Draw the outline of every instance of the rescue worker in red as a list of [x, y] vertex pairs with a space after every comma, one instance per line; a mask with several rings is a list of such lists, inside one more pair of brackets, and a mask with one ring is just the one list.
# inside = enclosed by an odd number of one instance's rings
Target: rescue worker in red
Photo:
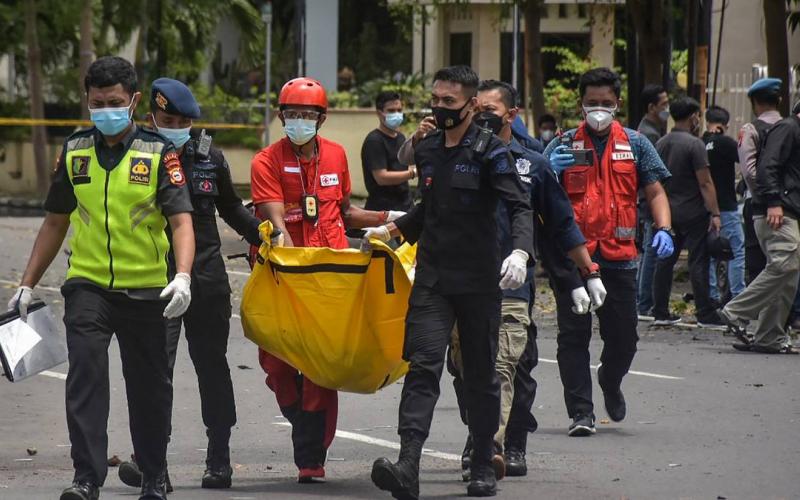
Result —
[[[659, 258], [667, 258], [674, 250], [669, 203], [661, 182], [671, 176], [650, 141], [638, 132], [623, 127], [614, 117], [621, 104], [621, 82], [617, 74], [606, 68], [595, 68], [581, 75], [579, 86], [583, 119], [579, 126], [549, 143], [544, 154], [550, 161], [571, 201], [576, 222], [587, 242], [587, 248], [595, 264], [583, 273], [583, 278], [599, 274], [608, 292], [604, 304], [596, 310], [603, 346], [597, 377], [603, 393], [606, 411], [613, 421], [620, 422], [626, 416], [626, 403], [621, 390], [621, 382], [631, 366], [637, 346], [637, 251], [635, 243], [637, 224], [637, 190], [643, 189], [654, 220], [653, 248]], [[592, 326], [591, 315], [574, 314], [569, 291], [556, 293], [558, 332], [557, 356], [568, 415], [573, 420], [567, 431], [570, 436], [587, 436], [595, 433], [589, 348]]]
[[[286, 136], [257, 153], [251, 163], [251, 186], [253, 202], [261, 219], [268, 220], [284, 234], [284, 246], [327, 247], [337, 249], [349, 248], [344, 229], [382, 225], [399, 217], [405, 212], [385, 211], [367, 211], [350, 205], [351, 184], [346, 154], [342, 146], [318, 135], [318, 131], [326, 119], [327, 101], [325, 90], [319, 82], [310, 78], [297, 78], [285, 83], [279, 95], [279, 114]], [[327, 450], [335, 436], [338, 406], [336, 391], [320, 387], [304, 377], [293, 367], [263, 350], [259, 350], [259, 361], [267, 376], [266, 383], [275, 394], [282, 413], [292, 425], [292, 436], [295, 463], [299, 470], [298, 483], [309, 483], [321, 480], [325, 475], [324, 466]]]

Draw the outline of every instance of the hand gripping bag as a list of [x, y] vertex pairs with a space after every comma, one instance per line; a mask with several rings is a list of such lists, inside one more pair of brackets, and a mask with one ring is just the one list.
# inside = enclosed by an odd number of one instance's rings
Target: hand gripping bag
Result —
[[[241, 310], [242, 323], [246, 337], [263, 349], [292, 365], [319, 386], [340, 391], [360, 393], [373, 393], [402, 377], [407, 372], [407, 364], [402, 358], [405, 319], [411, 284], [399, 256], [383, 243], [373, 240], [371, 252], [363, 252], [356, 249], [302, 248], [273, 247], [268, 243], [272, 225], [268, 221], [261, 224], [260, 231], [265, 242], [260, 248], [250, 277], [244, 289]], [[416, 248], [405, 245], [401, 252], [407, 266], [414, 261]]]

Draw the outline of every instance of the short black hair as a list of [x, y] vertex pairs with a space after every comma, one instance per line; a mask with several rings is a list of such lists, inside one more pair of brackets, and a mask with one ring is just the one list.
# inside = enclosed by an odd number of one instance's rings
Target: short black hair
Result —
[[683, 120], [700, 111], [700, 105], [698, 101], [691, 97], [685, 96], [675, 100], [670, 103], [670, 114], [675, 121]]
[[705, 121], [708, 123], [718, 123], [724, 125], [728, 125], [730, 119], [730, 115], [728, 111], [724, 108], [716, 105], [711, 105], [707, 110], [705, 114]]
[[621, 95], [621, 80], [618, 74], [606, 67], [592, 69], [581, 75], [579, 82], [579, 89], [580, 97], [584, 96], [586, 92], [586, 88], [590, 86], [596, 87], [605, 86], [611, 87], [618, 99]]
[[119, 84], [131, 95], [135, 93], [138, 85], [136, 72], [134, 67], [130, 62], [123, 58], [115, 56], [105, 56], [98, 59], [91, 64], [88, 70], [84, 80], [85, 91], [88, 93], [90, 87], [100, 88], [113, 86]]
[[375, 102], [375, 106], [377, 110], [382, 111], [386, 103], [397, 100], [401, 100], [401, 97], [399, 93], [395, 91], [380, 91], [376, 97]]
[[552, 123], [557, 126], [557, 122], [556, 119], [553, 115], [549, 114], [544, 114], [539, 117], [538, 122], [538, 126], [540, 127], [545, 123]]
[[464, 90], [465, 95], [469, 97], [474, 97], [477, 91], [479, 84], [479, 79], [477, 74], [471, 67], [464, 65], [456, 65], [439, 69], [434, 75], [433, 81], [444, 81], [461, 84]]
[[642, 110], [646, 112], [650, 104], [657, 105], [660, 99], [660, 94], [667, 92], [661, 85], [653, 84], [648, 84], [643, 87], [641, 94], [641, 100]]
[[501, 96], [501, 99], [506, 107], [510, 109], [516, 107], [518, 102], [518, 94], [515, 88], [511, 85], [505, 82], [497, 80], [490, 79], [481, 81], [477, 88], [478, 92], [483, 91], [498, 90]]
[[780, 95], [778, 92], [770, 91], [760, 91], [756, 92], [750, 97], [752, 102], [756, 102], [763, 105], [767, 105], [771, 106], [776, 107], [780, 104]]

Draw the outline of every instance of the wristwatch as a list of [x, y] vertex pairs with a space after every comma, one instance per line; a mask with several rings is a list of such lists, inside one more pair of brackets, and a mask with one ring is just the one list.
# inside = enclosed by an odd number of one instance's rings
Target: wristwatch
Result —
[[673, 239], [674, 240], [676, 236], [676, 235], [673, 230], [670, 226], [664, 226], [656, 229], [658, 230], [656, 231], [664, 231], [670, 235]]
[[592, 278], [596, 278], [600, 277], [600, 268], [599, 264], [593, 262], [587, 267], [580, 269], [581, 277], [585, 280]]

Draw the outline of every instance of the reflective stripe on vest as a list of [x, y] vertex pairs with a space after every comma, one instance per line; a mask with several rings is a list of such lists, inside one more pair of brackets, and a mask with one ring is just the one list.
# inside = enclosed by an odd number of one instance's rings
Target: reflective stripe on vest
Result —
[[584, 122], [579, 126], [573, 141], [574, 147], [593, 150], [594, 166], [575, 166], [564, 171], [562, 181], [572, 204], [576, 222], [587, 241], [587, 248], [592, 255], [598, 247], [604, 259], [615, 261], [633, 260], [637, 255], [635, 240], [637, 228], [637, 207], [638, 175], [634, 157], [628, 137], [622, 125], [613, 121], [602, 159], [597, 157], [591, 138], [586, 134]]
[[158, 171], [164, 144], [134, 139], [121, 161], [108, 172], [97, 161], [94, 135], [75, 138], [69, 141], [66, 148], [66, 167], [77, 201], [77, 207], [69, 217], [74, 232], [69, 243], [71, 251], [67, 279], [82, 278], [108, 289], [135, 289], [164, 287], [167, 283], [167, 255], [170, 245], [165, 233], [167, 222], [156, 204], [158, 181]]

